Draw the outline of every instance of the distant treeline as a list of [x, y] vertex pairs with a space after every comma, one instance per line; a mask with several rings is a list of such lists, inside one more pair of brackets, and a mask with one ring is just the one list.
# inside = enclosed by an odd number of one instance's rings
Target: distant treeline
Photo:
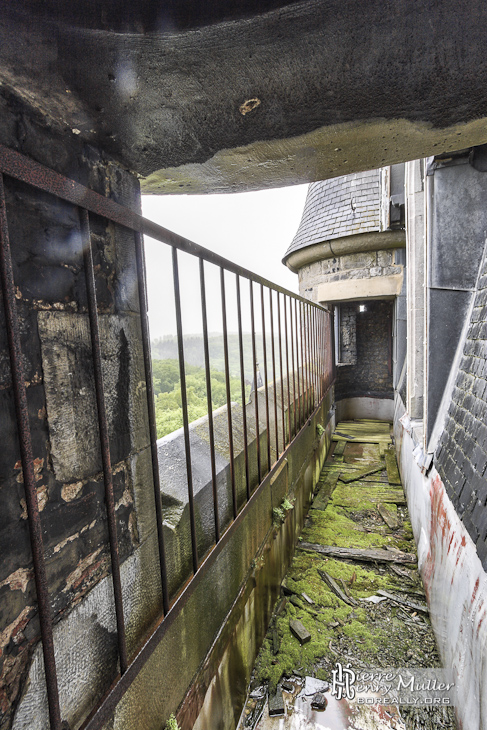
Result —
[[[183, 423], [179, 362], [175, 359], [152, 360], [157, 432], [157, 437], [160, 438], [182, 427]], [[204, 368], [186, 363], [185, 370], [189, 423], [206, 415], [208, 411], [207, 402], [206, 376]], [[211, 368], [212, 411], [226, 404], [226, 392], [225, 373]], [[242, 403], [241, 383], [240, 378], [230, 377], [231, 401]], [[248, 400], [250, 392], [249, 383], [246, 387], [245, 399]]]
[[[184, 359], [187, 364], [205, 368], [203, 335], [186, 335], [183, 340], [184, 344]], [[178, 348], [177, 337], [171, 335], [151, 341], [152, 358], [162, 360], [178, 360]], [[209, 349], [211, 370], [224, 372], [225, 368], [223, 341], [223, 334], [209, 334]], [[240, 360], [239, 339], [237, 334], [228, 334], [228, 352], [230, 373], [233, 377], [240, 378]], [[250, 385], [253, 380], [252, 341], [251, 333], [243, 334], [244, 368], [244, 378]], [[256, 353], [260, 371], [263, 378], [264, 368], [263, 341], [262, 335], [257, 334], [256, 339]], [[268, 377], [272, 380], [272, 355], [271, 351], [272, 339], [268, 334], [266, 338], [267, 366]], [[279, 378], [279, 345], [277, 337], [275, 337], [275, 353], [277, 374]], [[283, 359], [285, 356], [285, 347], [283, 342]]]

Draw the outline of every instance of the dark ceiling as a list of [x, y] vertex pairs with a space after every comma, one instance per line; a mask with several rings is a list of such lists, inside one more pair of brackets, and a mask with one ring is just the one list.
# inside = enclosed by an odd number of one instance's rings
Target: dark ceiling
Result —
[[153, 192], [200, 192], [257, 188], [319, 179], [487, 142], [487, 3], [434, 2], [426, 0], [304, 0], [298, 3], [270, 0], [140, 2], [27, 0], [5, 8], [0, 19], [0, 95], [25, 102], [49, 123], [105, 151], [144, 177], [146, 189]]

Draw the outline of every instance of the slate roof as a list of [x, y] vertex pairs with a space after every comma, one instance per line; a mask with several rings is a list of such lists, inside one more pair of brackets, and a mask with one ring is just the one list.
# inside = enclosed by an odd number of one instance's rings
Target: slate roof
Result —
[[348, 175], [310, 184], [300, 225], [294, 238], [286, 253], [285, 258], [295, 251], [317, 243], [359, 233], [374, 232], [380, 230], [380, 170], [373, 170]]

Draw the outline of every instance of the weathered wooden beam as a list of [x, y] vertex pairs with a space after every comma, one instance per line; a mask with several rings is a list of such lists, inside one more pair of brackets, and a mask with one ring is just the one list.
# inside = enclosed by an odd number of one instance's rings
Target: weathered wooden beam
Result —
[[377, 464], [370, 465], [362, 469], [361, 469], [351, 476], [340, 475], [340, 481], [346, 484], [359, 480], [364, 477], [375, 473], [383, 470], [384, 466], [380, 463], [375, 463]]
[[384, 504], [380, 503], [377, 506], [377, 510], [384, 521], [390, 529], [395, 530], [399, 527], [400, 523], [396, 516], [391, 513]]
[[399, 473], [395, 454], [393, 450], [389, 449], [390, 450], [385, 451], [385, 461], [387, 472], [388, 480], [390, 485], [401, 485], [401, 479]]
[[356, 607], [357, 603], [352, 597], [348, 597], [340, 588], [332, 576], [331, 576], [324, 571], [317, 569], [319, 575], [331, 591], [341, 600], [348, 605]]
[[386, 550], [378, 549], [361, 549], [319, 545], [313, 543], [301, 542], [298, 546], [299, 549], [316, 552], [329, 557], [367, 562], [381, 562], [390, 563], [409, 564], [417, 562], [417, 556], [413, 554], [400, 552], [390, 552]]
[[401, 605], [403, 605], [414, 610], [429, 614], [428, 607], [408, 600], [401, 597], [391, 594], [386, 591], [380, 589], [375, 592], [380, 595]]

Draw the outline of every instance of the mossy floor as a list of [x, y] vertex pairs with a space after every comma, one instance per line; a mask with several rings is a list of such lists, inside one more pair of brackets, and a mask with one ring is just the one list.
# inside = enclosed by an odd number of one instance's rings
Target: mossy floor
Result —
[[[314, 551], [302, 549], [298, 543], [294, 559], [283, 586], [283, 592], [256, 664], [252, 687], [266, 685], [272, 695], [283, 678], [312, 676], [329, 682], [337, 662], [358, 667], [437, 667], [441, 665], [428, 615], [386, 599], [376, 604], [366, 601], [380, 589], [417, 604], [427, 604], [415, 563], [407, 565], [382, 562], [370, 563], [326, 557]], [[335, 431], [355, 439], [344, 443], [341, 437], [334, 441], [315, 490], [315, 496], [299, 542], [359, 549], [378, 549], [416, 554], [415, 544], [392, 447], [389, 451], [390, 436], [389, 424], [356, 423], [338, 425]], [[430, 710], [416, 711], [416, 719], [400, 708], [407, 730], [433, 727], [455, 728], [451, 711], [432, 718]], [[299, 619], [311, 636], [311, 641], [302, 645], [289, 629], [291, 619]], [[240, 728], [255, 728], [255, 700], [250, 699], [241, 722]], [[348, 600], [348, 604], [327, 586], [318, 571], [324, 571], [335, 580], [339, 588]], [[340, 478], [347, 479], [375, 465], [383, 466], [382, 470], [346, 484]], [[388, 526], [379, 512], [378, 505], [387, 518], [392, 527]], [[367, 434], [372, 434], [371, 442], [366, 441]]]

